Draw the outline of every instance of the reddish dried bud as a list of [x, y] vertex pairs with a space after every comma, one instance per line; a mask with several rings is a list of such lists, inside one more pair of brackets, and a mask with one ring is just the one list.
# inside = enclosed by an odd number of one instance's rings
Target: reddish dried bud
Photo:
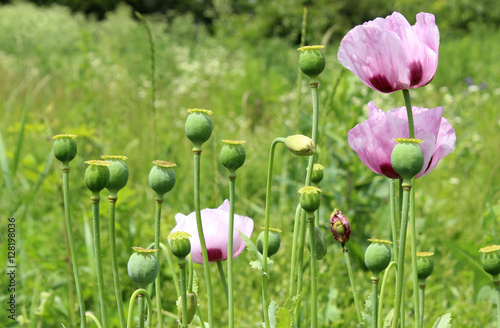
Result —
[[342, 214], [342, 212], [337, 209], [335, 209], [332, 214], [330, 220], [330, 225], [331, 231], [335, 239], [343, 246], [349, 240], [351, 231], [350, 223], [348, 219]]

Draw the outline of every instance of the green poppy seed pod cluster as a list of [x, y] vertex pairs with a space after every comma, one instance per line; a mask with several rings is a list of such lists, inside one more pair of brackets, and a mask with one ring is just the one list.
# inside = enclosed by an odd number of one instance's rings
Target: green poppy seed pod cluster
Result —
[[480, 249], [481, 255], [481, 260], [483, 268], [486, 272], [494, 277], [498, 280], [500, 277], [498, 277], [500, 274], [500, 245], [493, 245], [491, 246], [484, 247]]
[[220, 159], [222, 164], [229, 172], [233, 173], [244, 164], [246, 158], [246, 154], [245, 149], [243, 145], [246, 141], [238, 140], [221, 140], [224, 144], [221, 150]]
[[133, 247], [135, 252], [130, 256], [127, 267], [129, 277], [137, 284], [139, 288], [145, 288], [156, 279], [159, 271], [159, 264], [157, 258], [155, 254], [158, 250], [154, 249], [145, 249], [138, 247]]
[[313, 170], [311, 176], [311, 182], [317, 185], [318, 184], [323, 180], [324, 174], [323, 172], [325, 168], [323, 165], [319, 164], [314, 164], [313, 166]]
[[416, 139], [410, 139], [399, 138], [395, 139], [398, 144], [394, 148], [391, 154], [391, 163], [394, 170], [397, 173], [403, 178], [412, 178], [420, 172], [423, 166], [424, 162], [424, 155], [422, 150], [419, 145], [423, 141]]
[[77, 147], [76, 143], [74, 139], [77, 135], [67, 134], [60, 134], [53, 137], [54, 140], [53, 149], [54, 156], [60, 161], [65, 164], [67, 164], [76, 157], [77, 151]]
[[324, 70], [325, 66], [325, 56], [321, 50], [325, 47], [321, 45], [316, 45], [314, 46], [307, 46], [299, 48], [298, 50], [301, 51], [299, 59], [299, 64], [301, 71], [312, 79], [316, 79], [319, 74]]
[[185, 126], [185, 132], [187, 137], [193, 144], [195, 150], [201, 151], [201, 147], [203, 143], [207, 141], [210, 137], [212, 133], [212, 122], [210, 118], [212, 111], [201, 109], [190, 109], [187, 111], [191, 114], [187, 118]]
[[190, 254], [191, 250], [191, 244], [189, 239], [191, 235], [185, 232], [181, 231], [172, 232], [168, 237], [170, 244], [170, 248], [172, 253], [179, 259], [185, 259], [186, 256]]
[[315, 145], [314, 141], [310, 138], [304, 135], [294, 135], [288, 136], [285, 140], [285, 145], [287, 149], [296, 155], [301, 156], [309, 156], [314, 155], [315, 151]]
[[[278, 252], [280, 248], [281, 243], [281, 239], [279, 234], [282, 230], [275, 229], [271, 229], [269, 230], [268, 241], [268, 257], [270, 257]], [[261, 254], [263, 254], [264, 242], [264, 236], [265, 232], [263, 230], [259, 235], [256, 242], [256, 246], [258, 250]]]
[[94, 193], [98, 193], [105, 188], [108, 183], [110, 177], [110, 173], [108, 167], [112, 164], [108, 162], [100, 160], [92, 160], [84, 162], [89, 165], [86, 170], [84, 176], [84, 180], [86, 185], [88, 189]]
[[[197, 309], [197, 301], [196, 294], [194, 293], [187, 293], [186, 296], [187, 296], [188, 320], [187, 324], [191, 323], [193, 319]], [[179, 302], [178, 309], [178, 318], [182, 325], [182, 302]]]
[[372, 277], [378, 278], [379, 273], [387, 268], [391, 260], [391, 251], [389, 245], [393, 243], [387, 240], [373, 239], [368, 239], [371, 243], [367, 248], [365, 252], [365, 264], [372, 273]]
[[170, 191], [174, 186], [176, 181], [176, 177], [174, 169], [177, 165], [175, 163], [158, 160], [153, 161], [154, 166], [151, 170], [149, 176], [149, 184], [152, 189], [161, 197], [166, 193]]
[[417, 252], [417, 273], [418, 279], [422, 282], [426, 279], [432, 274], [434, 267], [434, 262], [432, 256], [435, 254], [432, 252]]
[[126, 156], [116, 155], [104, 155], [100, 158], [112, 164], [108, 168], [110, 175], [106, 188], [110, 192], [110, 196], [118, 197], [117, 196], [118, 191], [125, 187], [128, 181], [129, 175], [129, 171], [127, 165], [125, 164]]
[[[315, 233], [316, 255], [316, 259], [318, 260], [322, 260], [325, 256], [327, 252], [327, 246], [326, 239], [324, 235], [321, 231], [318, 226], [315, 226]], [[307, 232], [306, 241], [306, 245], [309, 250], [310, 250], [310, 242], [309, 229]]]
[[307, 187], [302, 187], [298, 192], [300, 195], [300, 204], [303, 209], [308, 213], [312, 213], [318, 209], [320, 205], [320, 194], [321, 190], [317, 187], [311, 186], [305, 186]]

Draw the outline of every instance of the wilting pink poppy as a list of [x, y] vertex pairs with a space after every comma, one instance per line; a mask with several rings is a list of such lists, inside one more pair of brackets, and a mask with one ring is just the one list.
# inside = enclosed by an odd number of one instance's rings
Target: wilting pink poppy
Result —
[[[205, 209], [201, 210], [201, 218], [208, 256], [209, 262], [225, 261], [228, 257], [229, 207], [229, 201], [225, 200], [222, 205], [215, 209]], [[198, 235], [195, 211], [186, 216], [180, 213], [175, 215], [175, 219], [177, 224], [171, 232], [182, 231], [189, 233], [192, 237], [190, 238], [191, 246], [191, 256], [194, 263], [203, 264], [203, 259], [200, 241]], [[235, 214], [234, 219], [233, 244], [233, 258], [238, 256], [245, 249], [245, 243], [237, 231], [239, 231], [250, 238], [254, 227], [254, 223], [252, 219], [248, 217]]]
[[[347, 137], [350, 147], [356, 152], [363, 163], [376, 173], [395, 179], [401, 177], [393, 170], [390, 159], [392, 151], [396, 143], [395, 138], [409, 138], [407, 113], [405, 107], [396, 108], [385, 112], [376, 106], [373, 101], [368, 104], [369, 110], [369, 118], [349, 131]], [[415, 176], [418, 178], [427, 174], [435, 168], [439, 161], [453, 150], [456, 139], [455, 132], [449, 121], [442, 117], [443, 111], [442, 106], [431, 109], [413, 106], [415, 137], [424, 141], [420, 145], [424, 155], [424, 164], [422, 170]]]
[[338, 57], [341, 64], [358, 76], [363, 83], [376, 90], [385, 93], [390, 93], [398, 90], [422, 87], [430, 82], [434, 77], [438, 64], [439, 30], [435, 23], [434, 15], [427, 13], [419, 13], [416, 17], [416, 24], [411, 26], [402, 14], [395, 12], [384, 19], [378, 18], [355, 27], [344, 37], [339, 48]]

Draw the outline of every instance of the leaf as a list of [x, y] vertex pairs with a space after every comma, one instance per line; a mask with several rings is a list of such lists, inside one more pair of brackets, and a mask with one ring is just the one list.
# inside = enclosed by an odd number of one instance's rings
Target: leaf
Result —
[[[238, 231], [238, 232], [246, 244], [246, 248], [248, 252], [251, 261], [250, 262], [251, 267], [260, 271], [264, 271], [262, 269], [262, 263], [263, 257], [261, 253], [260, 253], [255, 245], [247, 236], [242, 233]], [[271, 271], [273, 262], [268, 257], [267, 262], [267, 272]], [[262, 273], [265, 274], [269, 274], [267, 273]]]
[[434, 328], [451, 328], [451, 313], [446, 313], [446, 314], [438, 318], [436, 322], [433, 327]]
[[279, 307], [277, 312], [276, 319], [276, 328], [289, 328], [293, 326], [293, 321], [294, 313], [298, 305], [298, 301], [302, 295], [300, 293], [292, 298], [288, 298], [285, 302], [283, 307]]
[[371, 299], [371, 293], [368, 298], [365, 302], [365, 308], [363, 312], [362, 313], [363, 320], [365, 324], [364, 327], [367, 328], [378, 328], [376, 327], [372, 327], [372, 317], [371, 312], [372, 314], [372, 309], [373, 305]]
[[[278, 310], [278, 306], [276, 302], [273, 300], [272, 300], [269, 305], [268, 310], [269, 324], [270, 328], [276, 328], [276, 315]], [[264, 322], [261, 323], [261, 324], [263, 328], [267, 327], [266, 326]]]
[[198, 278], [196, 273], [197, 272], [193, 270], [193, 279], [192, 292], [196, 294], [197, 296], [198, 294]]
[[208, 322], [204, 322], [204, 326], [203, 327], [200, 318], [199, 319], [198, 315], [195, 315], [192, 322], [191, 322], [190, 326], [192, 326], [198, 328], [203, 328], [201, 327], [209, 328], [210, 326]]
[[394, 308], [392, 308], [386, 317], [384, 321], [383, 327], [389, 327], [391, 326], [394, 310]]

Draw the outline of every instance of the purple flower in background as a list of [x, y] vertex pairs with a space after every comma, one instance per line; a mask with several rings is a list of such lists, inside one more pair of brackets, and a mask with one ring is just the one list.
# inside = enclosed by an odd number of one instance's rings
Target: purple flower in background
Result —
[[[214, 262], [226, 260], [228, 255], [229, 209], [229, 201], [225, 200], [222, 205], [215, 209], [205, 209], [201, 210], [201, 217], [203, 229], [207, 250], [209, 262]], [[194, 263], [203, 264], [203, 259], [196, 221], [196, 214], [193, 212], [186, 216], [180, 213], [175, 215], [175, 219], [177, 224], [171, 232], [180, 231], [186, 232], [192, 236], [190, 239], [191, 243], [191, 256]], [[248, 217], [234, 214], [234, 221], [233, 244], [233, 258], [238, 256], [245, 249], [245, 243], [237, 231], [239, 231], [250, 238], [254, 227], [254, 223], [252, 219]]]
[[355, 27], [344, 37], [339, 48], [338, 57], [341, 64], [358, 76], [362, 82], [375, 90], [385, 93], [390, 93], [398, 90], [423, 87], [431, 81], [435, 74], [438, 63], [439, 31], [435, 23], [434, 15], [427, 13], [419, 13], [416, 17], [416, 24], [411, 26], [402, 14], [395, 12], [384, 19], [378, 18]]
[[[405, 107], [396, 108], [385, 112], [376, 106], [373, 101], [368, 104], [369, 110], [369, 118], [349, 131], [347, 137], [350, 147], [356, 152], [363, 163], [376, 173], [395, 179], [401, 178], [393, 169], [391, 163], [391, 153], [396, 143], [395, 138], [407, 138], [409, 134], [407, 114]], [[415, 138], [423, 140], [421, 146], [424, 156], [424, 165], [421, 171], [416, 175], [416, 179], [427, 174], [435, 168], [439, 161], [453, 150], [456, 139], [455, 132], [449, 121], [442, 117], [443, 111], [442, 106], [431, 109], [413, 106], [412, 110], [414, 116]]]

